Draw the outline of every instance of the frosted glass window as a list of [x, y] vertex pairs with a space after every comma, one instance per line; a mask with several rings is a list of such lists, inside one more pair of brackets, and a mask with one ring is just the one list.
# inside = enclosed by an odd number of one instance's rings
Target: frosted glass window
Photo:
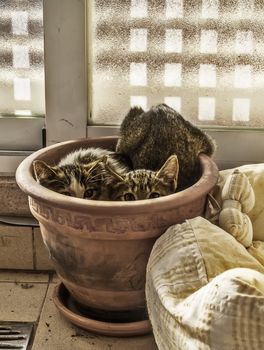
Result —
[[[260, 1], [246, 0], [223, 1], [217, 0], [158, 0], [154, 1], [134, 0], [129, 1], [113, 0], [91, 0], [93, 6], [92, 19], [92, 29], [93, 39], [91, 43], [93, 79], [92, 113], [93, 123], [104, 124], [110, 123], [117, 125], [129, 108], [134, 97], [139, 99], [139, 104], [149, 107], [164, 101], [182, 112], [184, 117], [199, 125], [247, 127], [264, 128], [264, 100], [263, 96], [264, 86], [264, 43], [263, 39], [264, 17], [264, 8]], [[248, 101], [239, 105], [236, 99]]]
[[235, 98], [233, 102], [233, 120], [236, 121], [241, 121], [245, 122], [249, 121], [250, 117], [250, 99], [248, 98]]
[[245, 88], [249, 88], [251, 87], [252, 75], [252, 67], [249, 65], [238, 65], [235, 67], [235, 71], [234, 86], [237, 88], [241, 88], [241, 89]]
[[169, 18], [179, 18], [183, 17], [183, 0], [166, 0], [166, 17]]
[[200, 120], [208, 121], [209, 120], [214, 120], [215, 118], [215, 98], [209, 97], [200, 97], [199, 100], [199, 116], [198, 116]]
[[181, 97], [172, 97], [168, 96], [170, 97], [165, 97], [164, 99], [164, 103], [171, 107], [172, 108], [173, 108], [179, 113], [181, 113]]
[[26, 0], [11, 0], [13, 1], [0, 0], [0, 101], [0, 117], [17, 116], [38, 116], [42, 117], [45, 113], [45, 98], [44, 75], [44, 51], [43, 28], [43, 5], [42, 0], [36, 0], [32, 1]]
[[24, 11], [14, 11], [12, 12], [11, 13], [12, 32], [15, 35], [28, 35], [28, 12]]
[[136, 106], [142, 107], [144, 111], [145, 110], [147, 109], [147, 97], [145, 96], [130, 96], [130, 105], [131, 107]]
[[130, 34], [130, 50], [132, 51], [143, 52], [147, 50], [147, 29], [131, 29]]
[[165, 52], [170, 53], [181, 53], [182, 51], [182, 30], [178, 29], [167, 29], [165, 35]]
[[253, 50], [253, 33], [250, 31], [238, 31], [236, 35], [236, 52], [239, 54], [251, 54]]
[[142, 18], [147, 17], [148, 13], [148, 6], [147, 0], [131, 0], [131, 5], [130, 16], [133, 18]]
[[143, 86], [147, 85], [147, 67], [146, 63], [131, 63], [130, 68], [130, 84], [136, 86]]
[[240, 19], [248, 19], [252, 18], [254, 11], [255, 3], [254, 5], [254, 0], [238, 0], [238, 14]]
[[164, 81], [165, 86], [169, 87], [176, 86], [181, 86], [181, 76], [182, 68], [181, 64], [165, 64]]
[[200, 52], [203, 53], [207, 53], [212, 54], [217, 53], [217, 40], [218, 34], [217, 36], [217, 31], [213, 30], [203, 30], [201, 31], [200, 48]]
[[31, 99], [31, 94], [30, 79], [26, 78], [14, 78], [13, 85], [14, 83], [14, 99], [17, 100], [22, 100], [27, 101]]
[[30, 65], [29, 60], [29, 50], [27, 46], [19, 45], [13, 45], [12, 49], [13, 55], [13, 64], [14, 68], [29, 68]]
[[199, 85], [202, 87], [215, 87], [216, 85], [216, 66], [211, 64], [202, 64], [201, 66], [200, 64], [199, 75]]
[[32, 111], [30, 110], [15, 110], [14, 114], [20, 116], [30, 116], [32, 115]]
[[202, 3], [202, 18], [209, 18], [214, 19], [218, 18], [218, 7], [219, 5], [218, 0], [203, 0]]

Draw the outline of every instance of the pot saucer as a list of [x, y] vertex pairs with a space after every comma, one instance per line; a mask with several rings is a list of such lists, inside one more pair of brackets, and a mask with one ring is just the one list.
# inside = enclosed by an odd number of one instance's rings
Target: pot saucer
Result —
[[[104, 335], [124, 337], [140, 335], [146, 334], [151, 332], [151, 327], [150, 322], [145, 315], [134, 314], [134, 317], [130, 317], [129, 312], [127, 313], [132, 321], [128, 322], [124, 316], [126, 313], [109, 312], [100, 310], [95, 310], [87, 308], [81, 308], [74, 300], [62, 282], [56, 285], [53, 295], [53, 301], [56, 306], [63, 316], [75, 325], [81, 327], [82, 329]], [[110, 321], [109, 315], [114, 315], [115, 320]], [[139, 320], [134, 320], [136, 316]]]

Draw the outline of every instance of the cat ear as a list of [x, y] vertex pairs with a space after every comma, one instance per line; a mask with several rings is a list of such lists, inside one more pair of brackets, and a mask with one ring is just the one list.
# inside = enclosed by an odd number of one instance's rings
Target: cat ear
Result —
[[98, 168], [102, 167], [100, 163], [103, 162], [104, 162], [105, 155], [102, 159], [101, 157], [100, 159], [88, 164], [89, 165], [84, 166], [85, 170], [86, 168], [87, 173], [90, 173]]
[[131, 108], [128, 113], [127, 116], [128, 117], [130, 118], [133, 117], [140, 115], [145, 112], [144, 111], [142, 108], [143, 107], [137, 106], [135, 106]]
[[35, 160], [33, 163], [33, 166], [35, 177], [38, 181], [39, 180], [50, 177], [50, 176], [57, 177], [58, 175], [55, 168], [52, 167], [47, 164], [43, 161], [39, 160]]
[[114, 183], [118, 182], [122, 182], [124, 181], [124, 177], [113, 168], [109, 163], [107, 157], [106, 158], [104, 162], [105, 168], [105, 181], [106, 185], [111, 185]]
[[169, 182], [175, 182], [175, 186], [177, 183], [178, 176], [179, 170], [179, 166], [178, 159], [176, 155], [171, 155], [167, 160], [158, 172], [157, 171], [156, 177], [164, 179]]

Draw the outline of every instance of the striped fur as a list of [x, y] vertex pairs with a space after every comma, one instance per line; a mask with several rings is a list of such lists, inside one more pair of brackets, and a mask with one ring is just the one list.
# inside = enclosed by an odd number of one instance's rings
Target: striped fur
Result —
[[115, 170], [120, 172], [121, 174], [128, 170], [117, 154], [98, 148], [90, 148], [88, 149], [79, 149], [67, 155], [55, 166], [51, 166], [40, 160], [36, 160], [33, 164], [36, 180], [43, 186], [64, 195], [87, 199], [108, 200], [108, 192], [105, 186], [104, 178], [105, 176], [105, 168], [103, 160], [106, 156], [109, 163]]
[[120, 128], [120, 133], [116, 149], [118, 153], [124, 154], [131, 159], [133, 165], [133, 169], [138, 169], [143, 168], [155, 171], [160, 168], [167, 158], [173, 154], [177, 155], [179, 163], [179, 170], [178, 189], [182, 190], [196, 182], [200, 176], [200, 165], [198, 159], [198, 154], [203, 153], [212, 156], [216, 147], [215, 143], [210, 136], [206, 134], [203, 130], [197, 127], [186, 120], [178, 113], [175, 110], [164, 104], [161, 104], [151, 108], [149, 111], [144, 112], [142, 108], [136, 107], [132, 108], [126, 116], [123, 121]]
[[164, 164], [159, 171], [154, 171], [142, 169], [131, 171], [125, 174], [121, 174], [115, 171], [110, 164], [106, 164], [106, 169], [108, 173], [106, 177], [106, 181], [108, 188], [109, 196], [110, 200], [118, 200], [127, 201], [147, 199], [156, 198], [174, 193], [177, 187], [178, 169], [178, 161], [176, 156], [172, 155]]
[[123, 201], [136, 200], [155, 198], [171, 194], [175, 192], [177, 186], [178, 168], [178, 161], [175, 155], [171, 156], [165, 163], [159, 171], [154, 171], [142, 169], [130, 171], [118, 154], [110, 152], [106, 150], [90, 148], [77, 150], [67, 155], [55, 166], [51, 166], [40, 160], [34, 161], [33, 166], [36, 179], [42, 186], [64, 195], [87, 199]]

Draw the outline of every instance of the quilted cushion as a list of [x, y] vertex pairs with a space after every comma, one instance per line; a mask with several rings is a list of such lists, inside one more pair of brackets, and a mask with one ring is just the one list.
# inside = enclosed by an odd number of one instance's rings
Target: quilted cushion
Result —
[[[240, 172], [246, 175], [252, 187], [255, 194], [255, 204], [253, 208], [247, 213], [252, 223], [253, 229], [253, 241], [258, 241], [256, 240], [264, 241], [264, 185], [264, 163], [259, 164], [251, 164], [242, 166], [237, 168]], [[226, 182], [227, 178], [232, 174], [235, 169], [229, 169], [220, 171], [219, 176], [219, 180], [217, 185], [214, 189], [213, 195], [222, 207], [222, 191], [223, 187]], [[240, 189], [243, 189], [242, 185]]]
[[146, 292], [148, 311], [156, 342], [160, 350], [199, 350], [219, 349], [223, 350], [242, 349], [249, 350], [253, 349], [260, 350], [264, 348], [264, 268], [260, 262], [232, 236], [203, 218], [199, 217], [171, 227], [155, 242], [147, 267]]
[[252, 246], [253, 234], [253, 229], [251, 221], [247, 213], [251, 211], [255, 204], [255, 194], [247, 176], [236, 169], [232, 174], [227, 177], [221, 193], [222, 209], [219, 214], [218, 223], [220, 227], [233, 236], [242, 244], [246, 247]]

